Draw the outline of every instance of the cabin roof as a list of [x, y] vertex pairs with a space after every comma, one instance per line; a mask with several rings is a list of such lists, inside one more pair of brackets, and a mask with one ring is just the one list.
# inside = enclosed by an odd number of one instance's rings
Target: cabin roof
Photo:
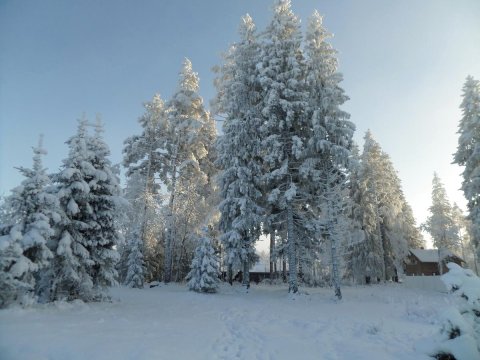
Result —
[[[409, 249], [412, 254], [416, 257], [422, 262], [427, 263], [438, 263], [439, 261], [439, 253], [437, 249]], [[464, 260], [449, 250], [445, 249], [443, 249], [442, 251], [441, 249], [442, 257], [445, 258], [450, 257], [454, 257], [459, 259], [462, 261]]]

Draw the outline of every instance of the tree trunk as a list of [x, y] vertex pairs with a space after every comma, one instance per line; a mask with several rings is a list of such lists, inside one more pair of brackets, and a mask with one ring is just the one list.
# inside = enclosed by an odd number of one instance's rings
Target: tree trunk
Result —
[[247, 258], [243, 260], [243, 273], [242, 286], [246, 288], [248, 290], [250, 286], [249, 266], [248, 256], [247, 254]]
[[287, 202], [287, 235], [288, 251], [289, 273], [289, 280], [288, 278], [289, 286], [289, 293], [297, 293], [298, 291], [297, 273], [296, 258], [296, 240], [294, 230], [293, 214], [293, 210], [291, 202]]
[[377, 206], [377, 225], [378, 233], [380, 244], [380, 248], [381, 268], [382, 274], [381, 274], [383, 281], [386, 281], [386, 272], [385, 253], [384, 242], [381, 229], [381, 224], [380, 217], [378, 209], [378, 204]]
[[230, 285], [233, 285], [233, 269], [232, 264], [228, 264], [227, 267], [227, 280]]
[[439, 273], [441, 277], [443, 274], [443, 260], [441, 256], [441, 250], [439, 246], [438, 251], [438, 256], [439, 260], [438, 263]]
[[275, 230], [272, 230], [270, 233], [270, 277], [270, 281], [272, 282], [274, 278], [274, 259], [275, 239]]
[[330, 241], [331, 253], [332, 269], [332, 273], [333, 283], [335, 291], [335, 295], [339, 301], [340, 299], [341, 301], [342, 297], [340, 285], [340, 279], [338, 263], [337, 249], [337, 245], [335, 237], [330, 234], [329, 233], [328, 237]]
[[172, 273], [172, 263], [174, 235], [174, 217], [173, 211], [176, 189], [176, 183], [177, 179], [176, 174], [176, 170], [177, 166], [176, 161], [176, 154], [175, 152], [173, 161], [172, 184], [172, 188], [169, 201], [169, 209], [167, 227], [167, 232], [165, 250], [165, 260], [164, 281], [165, 285], [171, 281]]

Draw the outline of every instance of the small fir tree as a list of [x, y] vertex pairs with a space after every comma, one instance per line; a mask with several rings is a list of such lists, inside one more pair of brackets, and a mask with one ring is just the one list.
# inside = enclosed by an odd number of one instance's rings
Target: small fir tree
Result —
[[145, 280], [145, 268], [143, 250], [143, 242], [141, 241], [140, 232], [139, 228], [137, 226], [136, 231], [132, 231], [130, 234], [130, 238], [127, 244], [128, 248], [128, 254], [126, 268], [127, 266], [127, 271], [125, 281], [125, 285], [129, 287], [136, 288], [143, 288]]
[[219, 262], [212, 244], [211, 240], [207, 235], [207, 230], [204, 230], [205, 234], [199, 240], [191, 266], [191, 269], [186, 278], [188, 281], [187, 285], [189, 289], [198, 292], [213, 293], [217, 291], [219, 281]]

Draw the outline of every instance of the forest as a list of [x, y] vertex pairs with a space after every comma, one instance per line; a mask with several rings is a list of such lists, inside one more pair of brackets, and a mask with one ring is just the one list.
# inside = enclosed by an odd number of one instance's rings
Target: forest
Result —
[[440, 177], [433, 175], [430, 216], [424, 224], [417, 224], [403, 191], [400, 179], [389, 156], [369, 131], [364, 136], [363, 150], [353, 139], [355, 125], [342, 107], [349, 97], [342, 88], [336, 51], [329, 42], [330, 36], [318, 11], [311, 14], [304, 34], [288, 0], [275, 2], [271, 20], [265, 29], [258, 30], [249, 14], [241, 19], [238, 38], [223, 54], [222, 63], [214, 67], [216, 94], [208, 111], [199, 91], [199, 77], [188, 58], [183, 61], [174, 94], [166, 101], [157, 94], [144, 103], [144, 113], [138, 118], [139, 132], [124, 140], [123, 164], [112, 164], [101, 118], [92, 123], [84, 115], [78, 122], [77, 132], [67, 140], [69, 150], [58, 173], [47, 173], [41, 162], [46, 153], [41, 138], [33, 151], [33, 168], [17, 168], [25, 178], [0, 204], [0, 307], [66, 300], [100, 301], [108, 299], [108, 288], [117, 284], [140, 289], [152, 282], [185, 282], [190, 289], [202, 292], [215, 292], [220, 281], [232, 282], [240, 278], [245, 288], [249, 287], [249, 272], [258, 260], [256, 244], [261, 237], [269, 240], [269, 282], [287, 282], [289, 293], [297, 293], [300, 286], [331, 286], [338, 300], [342, 298], [341, 284], [369, 284], [397, 281], [403, 275], [405, 258], [410, 248], [425, 248], [422, 229], [430, 234], [434, 248], [458, 253], [477, 272], [480, 232], [479, 179], [480, 82], [468, 75], [463, 88], [457, 153], [448, 161], [464, 167], [462, 189], [468, 202], [468, 214], [449, 202]]

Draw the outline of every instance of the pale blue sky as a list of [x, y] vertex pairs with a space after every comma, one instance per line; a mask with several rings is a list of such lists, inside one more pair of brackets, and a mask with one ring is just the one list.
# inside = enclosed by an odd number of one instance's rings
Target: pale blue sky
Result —
[[[75, 132], [77, 118], [84, 112], [92, 119], [99, 112], [106, 125], [106, 138], [111, 148], [113, 162], [121, 161], [122, 142], [127, 137], [140, 131], [136, 121], [142, 112], [142, 102], [149, 100], [156, 91], [167, 99], [175, 89], [178, 70], [184, 57], [189, 57], [201, 79], [201, 92], [207, 104], [214, 94], [212, 67], [220, 62], [220, 54], [235, 40], [240, 17], [248, 12], [261, 30], [270, 19], [272, 1], [246, 0], [107, 1], [93, 0], [72, 1], [56, 0], [0, 0], [0, 193], [5, 194], [22, 180], [13, 166], [31, 166], [31, 146], [36, 144], [39, 134], [43, 132], [48, 155], [44, 162], [51, 172], [58, 169], [67, 152], [64, 141]], [[315, 8], [324, 15], [327, 28], [336, 35], [332, 43], [339, 52], [340, 70], [344, 75], [343, 87], [351, 99], [346, 106], [357, 126], [356, 139], [360, 142], [368, 127], [393, 161], [402, 181], [406, 196], [419, 222], [424, 220], [429, 206], [432, 174], [436, 170], [445, 183], [451, 199], [464, 204], [463, 196], [457, 190], [460, 186], [459, 168], [450, 164], [456, 147], [461, 88], [468, 73], [480, 79], [480, 0], [379, 0], [321, 1], [293, 0], [293, 9], [304, 23]]]

